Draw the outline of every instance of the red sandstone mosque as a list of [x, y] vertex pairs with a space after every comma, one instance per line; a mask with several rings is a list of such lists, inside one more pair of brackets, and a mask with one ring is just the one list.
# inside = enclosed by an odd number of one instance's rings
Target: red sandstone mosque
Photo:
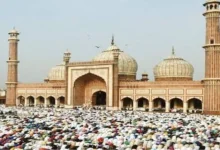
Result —
[[19, 32], [14, 29], [9, 32], [9, 51], [8, 68], [6, 102], [6, 106], [13, 106], [21, 104], [25, 106], [31, 106], [44, 105], [45, 107], [49, 105], [60, 106], [67, 108], [88, 104], [93, 105], [105, 105], [108, 110], [119, 110], [123, 108], [135, 110], [145, 110], [150, 111], [161, 110], [168, 112], [172, 109], [180, 109], [185, 113], [191, 110], [200, 109], [205, 114], [220, 114], [220, 25], [220, 11], [219, 7], [220, 3], [218, 0], [207, 0], [204, 5], [206, 9], [205, 13], [203, 14], [206, 19], [206, 38], [204, 47], [205, 51], [205, 78], [200, 81], [194, 81], [193, 78], [194, 69], [192, 65], [181, 57], [176, 56], [173, 49], [171, 56], [163, 60], [155, 66], [153, 70], [155, 81], [148, 81], [148, 75], [144, 73], [141, 80], [136, 80], [136, 74], [138, 65], [134, 58], [133, 58], [116, 46], [113, 38], [110, 46], [88, 62], [70, 62], [71, 52], [65, 52], [63, 58], [63, 63], [52, 68], [44, 82], [40, 83], [19, 83], [18, 80], [18, 39]]

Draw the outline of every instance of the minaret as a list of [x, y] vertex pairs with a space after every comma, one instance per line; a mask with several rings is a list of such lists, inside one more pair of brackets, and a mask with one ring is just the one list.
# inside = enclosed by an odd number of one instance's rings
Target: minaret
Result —
[[8, 38], [9, 44], [9, 57], [7, 62], [8, 64], [8, 72], [6, 85], [7, 87], [6, 104], [6, 106], [15, 106], [16, 104], [16, 88], [18, 80], [18, 62], [19, 64], [18, 57], [18, 50], [17, 52], [18, 43], [19, 39], [18, 38], [19, 32], [14, 29], [9, 32], [9, 40]]
[[206, 20], [206, 37], [205, 44], [203, 48], [205, 49], [205, 79], [203, 80], [204, 86], [204, 96], [203, 109], [205, 114], [220, 114], [220, 18], [219, 20], [220, 14], [219, 6], [220, 2], [217, 0], [207, 0], [205, 4], [204, 5], [206, 9], [206, 11], [203, 15], [205, 16]]

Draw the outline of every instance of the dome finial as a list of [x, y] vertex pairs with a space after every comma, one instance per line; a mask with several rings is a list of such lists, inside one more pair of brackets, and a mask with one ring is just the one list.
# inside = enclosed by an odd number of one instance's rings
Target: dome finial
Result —
[[174, 45], [173, 47], [172, 45], [172, 55], [175, 55]]
[[114, 35], [112, 35], [112, 38], [111, 45], [114, 45]]

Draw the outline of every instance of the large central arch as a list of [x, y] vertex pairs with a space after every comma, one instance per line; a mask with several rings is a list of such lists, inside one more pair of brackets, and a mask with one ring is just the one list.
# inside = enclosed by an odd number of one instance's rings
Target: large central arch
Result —
[[[89, 73], [87, 74], [82, 76], [77, 79], [74, 84], [74, 90], [73, 105], [77, 106], [78, 105], [89, 104], [87, 103], [92, 104], [94, 93], [101, 91], [106, 91], [106, 84], [103, 78], [100, 77], [91, 73]], [[106, 104], [108, 104], [108, 100], [106, 98]], [[108, 93], [105, 94], [107, 95]], [[106, 97], [108, 96], [104, 96]]]

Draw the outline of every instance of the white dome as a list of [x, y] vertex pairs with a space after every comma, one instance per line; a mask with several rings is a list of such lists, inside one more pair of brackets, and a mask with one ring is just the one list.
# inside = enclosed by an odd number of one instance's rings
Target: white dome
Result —
[[56, 66], [51, 69], [48, 75], [48, 79], [51, 80], [65, 80], [65, 67], [64, 63], [61, 64]]
[[94, 58], [93, 57], [93, 61], [104, 61], [111, 60], [115, 59], [113, 57], [113, 53], [116, 51], [120, 52], [119, 53], [119, 75], [136, 75], [136, 74], [138, 67], [136, 60], [130, 56], [119, 49], [114, 43], [114, 41], [112, 41], [112, 45], [107, 48], [107, 50], [103, 51]]
[[154, 75], [155, 79], [162, 78], [188, 78], [192, 79], [193, 77], [194, 69], [192, 65], [188, 62], [183, 59], [184, 58], [176, 57], [173, 49], [172, 55], [166, 59], [165, 59], [154, 67]]

